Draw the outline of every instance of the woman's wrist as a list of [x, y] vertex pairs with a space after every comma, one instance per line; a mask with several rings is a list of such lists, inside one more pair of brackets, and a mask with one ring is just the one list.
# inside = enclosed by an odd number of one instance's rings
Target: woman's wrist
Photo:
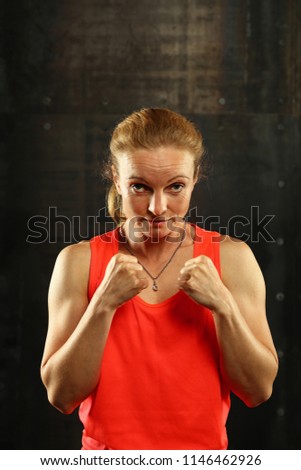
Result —
[[108, 299], [105, 295], [102, 295], [102, 296], [98, 298], [94, 298], [95, 296], [91, 299], [92, 307], [97, 315], [99, 315], [110, 318], [111, 317], [113, 318], [117, 308], [111, 300], [112, 299]]
[[232, 295], [226, 287], [225, 290], [216, 305], [212, 310], [213, 314], [215, 314], [221, 317], [232, 317], [238, 309], [238, 307]]

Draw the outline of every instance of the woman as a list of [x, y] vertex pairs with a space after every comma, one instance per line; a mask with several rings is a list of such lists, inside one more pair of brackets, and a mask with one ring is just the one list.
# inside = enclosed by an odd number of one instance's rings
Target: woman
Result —
[[49, 326], [41, 368], [41, 373], [51, 404], [64, 413], [70, 413], [79, 405], [80, 418], [84, 425], [82, 449], [227, 449], [226, 421], [230, 405], [230, 390], [248, 406], [255, 407], [270, 397], [279, 364], [265, 314], [265, 287], [263, 277], [250, 248], [244, 243], [185, 222], [192, 192], [201, 172], [203, 149], [202, 136], [193, 124], [180, 115], [167, 109], [142, 109], [123, 120], [114, 130], [110, 144], [112, 185], [108, 199], [109, 212], [118, 225], [115, 230], [63, 249], [57, 258], [49, 290]]

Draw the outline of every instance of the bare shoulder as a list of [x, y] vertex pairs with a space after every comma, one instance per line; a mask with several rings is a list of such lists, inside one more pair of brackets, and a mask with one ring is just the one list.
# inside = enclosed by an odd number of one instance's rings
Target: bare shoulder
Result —
[[78, 263], [90, 263], [90, 245], [89, 241], [82, 241], [75, 244], [67, 246], [60, 251], [57, 258], [57, 262], [64, 264], [70, 264], [75, 265]]
[[52, 276], [50, 288], [57, 286], [58, 283], [63, 288], [66, 295], [69, 288], [73, 289], [76, 284], [78, 290], [86, 291], [89, 275], [90, 257], [91, 257], [89, 241], [83, 241], [63, 248], [59, 253], [56, 260]]
[[220, 253], [222, 257], [227, 257], [231, 258], [234, 256], [236, 260], [242, 257], [254, 257], [253, 253], [250, 247], [243, 241], [233, 237], [226, 235], [220, 235]]
[[264, 279], [258, 263], [250, 247], [244, 242], [238, 239], [228, 236], [222, 235], [220, 239], [220, 250], [221, 272], [222, 279], [226, 286], [232, 290], [237, 288], [242, 289], [244, 288], [254, 290], [254, 291], [259, 289], [261, 293], [264, 293], [265, 289]]

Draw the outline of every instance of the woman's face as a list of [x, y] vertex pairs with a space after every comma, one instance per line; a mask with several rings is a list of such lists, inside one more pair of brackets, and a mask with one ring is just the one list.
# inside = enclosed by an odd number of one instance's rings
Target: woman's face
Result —
[[133, 219], [140, 229], [140, 233], [146, 233], [150, 236], [162, 237], [170, 233], [173, 221], [184, 217], [188, 211], [192, 192], [196, 181], [194, 174], [194, 162], [193, 157], [188, 151], [171, 147], [161, 147], [154, 150], [139, 149], [129, 155], [125, 154], [120, 157], [117, 171], [113, 168], [114, 181], [118, 192], [122, 198], [122, 208], [126, 219]]

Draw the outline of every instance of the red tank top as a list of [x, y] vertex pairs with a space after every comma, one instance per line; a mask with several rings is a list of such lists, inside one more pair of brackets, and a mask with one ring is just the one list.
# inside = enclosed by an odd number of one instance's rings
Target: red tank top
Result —
[[[213, 318], [210, 310], [196, 303], [181, 290], [174, 295], [159, 304], [148, 304], [137, 295], [117, 309], [113, 319], [102, 360], [100, 380], [95, 390], [80, 404], [79, 415], [84, 426], [82, 442], [82, 449], [129, 449], [133, 450], [164, 449], [227, 449], [226, 421], [230, 405], [229, 391], [221, 376], [219, 364], [219, 351]], [[89, 300], [103, 279], [106, 267], [112, 256], [118, 252], [118, 233], [116, 229], [90, 240], [91, 256], [89, 287]], [[203, 254], [211, 258], [220, 273], [218, 233], [206, 231], [196, 226], [196, 235], [194, 243], [194, 257]]]

